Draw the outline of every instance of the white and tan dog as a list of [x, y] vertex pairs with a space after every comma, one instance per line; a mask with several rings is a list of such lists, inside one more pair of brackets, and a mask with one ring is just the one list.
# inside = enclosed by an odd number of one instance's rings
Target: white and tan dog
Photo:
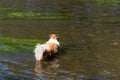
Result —
[[53, 56], [57, 55], [59, 52], [59, 46], [60, 46], [59, 42], [59, 38], [58, 34], [50, 34], [50, 36], [49, 34], [50, 38], [46, 43], [42, 44], [37, 44], [35, 50], [34, 50], [36, 61], [38, 61], [43, 60], [41, 59], [45, 56], [43, 55], [47, 56], [45, 55]]

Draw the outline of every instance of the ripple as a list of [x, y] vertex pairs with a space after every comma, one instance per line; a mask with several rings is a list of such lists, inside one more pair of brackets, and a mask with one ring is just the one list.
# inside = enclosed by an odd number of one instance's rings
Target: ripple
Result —
[[0, 57], [0, 62], [5, 62], [14, 64], [22, 66], [28, 66], [28, 64], [24, 64], [16, 61], [14, 61], [8, 58], [4, 58]]
[[[0, 63], [0, 75], [2, 76], [7, 75], [11, 76], [15, 76], [15, 74], [9, 70], [8, 66], [5, 64]], [[1, 80], [1, 79], [0, 78], [0, 80]]]

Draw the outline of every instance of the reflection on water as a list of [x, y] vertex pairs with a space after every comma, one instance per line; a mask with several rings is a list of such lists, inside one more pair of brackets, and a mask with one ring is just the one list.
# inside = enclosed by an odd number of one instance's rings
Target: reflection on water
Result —
[[[41, 62], [43, 61], [39, 62], [41, 61], [36, 61], [36, 65], [34, 70], [35, 70], [37, 78], [38, 79], [44, 80], [48, 80], [52, 78], [56, 78], [53, 76], [57, 74], [57, 71], [54, 69], [57, 69], [59, 66], [59, 59], [57, 58], [55, 59], [54, 59], [49, 62]], [[49, 76], [45, 76], [48, 75], [49, 74]], [[53, 73], [53, 71], [54, 71], [54, 72]]]
[[43, 68], [41, 62], [36, 61], [38, 62], [36, 62], [35, 71], [38, 73], [42, 73], [43, 72]]
[[[96, 23], [92, 22], [90, 18], [86, 19], [88, 20], [82, 20], [78, 19], [74, 20], [0, 20], [0, 36], [3, 37], [1, 36], [20, 38], [42, 39], [47, 40], [48, 38], [48, 34], [52, 33], [56, 33], [60, 34], [61, 50], [61, 55], [60, 59], [56, 59], [55, 61], [46, 63], [42, 62], [35, 62], [34, 56], [33, 52], [29, 53], [1, 53], [0, 51], [0, 79], [22, 80], [31, 79], [36, 80], [41, 78], [41, 80], [49, 80], [53, 79], [58, 80], [119, 80], [120, 61], [119, 55], [120, 49], [120, 25], [119, 23], [113, 24], [112, 23], [108, 24]], [[99, 18], [110, 18], [120, 17], [120, 10], [119, 12], [120, 7], [119, 2], [108, 4], [99, 4], [90, 2], [88, 3], [82, 3], [72, 2], [74, 3], [69, 2], [69, 3], [64, 0], [30, 0], [0, 0], [0, 3], [1, 7], [14, 8], [16, 8], [18, 12], [19, 11], [35, 12], [54, 13], [66, 13], [83, 16], [91, 17], [91, 16]]]

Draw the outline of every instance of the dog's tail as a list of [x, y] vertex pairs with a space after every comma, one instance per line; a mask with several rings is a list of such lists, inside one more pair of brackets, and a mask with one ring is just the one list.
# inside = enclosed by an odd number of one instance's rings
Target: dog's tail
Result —
[[44, 54], [46, 48], [45, 44], [37, 44], [35, 50], [34, 51], [36, 60], [39, 61], [43, 58], [43, 54]]

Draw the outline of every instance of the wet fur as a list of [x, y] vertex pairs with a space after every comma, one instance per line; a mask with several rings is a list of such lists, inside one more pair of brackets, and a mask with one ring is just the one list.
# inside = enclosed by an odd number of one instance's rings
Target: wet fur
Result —
[[34, 51], [36, 60], [39, 61], [43, 59], [44, 58], [51, 58], [59, 54], [59, 43], [58, 39], [59, 41], [59, 36], [56, 34], [52, 34], [48, 36], [50, 36], [50, 38], [45, 44], [41, 44], [37, 45]]

